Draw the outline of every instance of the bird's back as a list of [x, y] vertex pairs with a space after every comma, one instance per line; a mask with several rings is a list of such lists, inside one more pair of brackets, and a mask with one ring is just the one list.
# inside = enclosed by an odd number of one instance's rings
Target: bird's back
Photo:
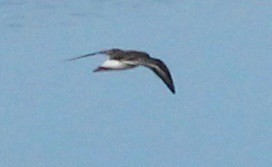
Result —
[[141, 57], [146, 58], [150, 56], [145, 52], [137, 51], [133, 50], [129, 50], [125, 52], [127, 53], [126, 54], [130, 57], [134, 57], [137, 58], [135, 57], [143, 58]]

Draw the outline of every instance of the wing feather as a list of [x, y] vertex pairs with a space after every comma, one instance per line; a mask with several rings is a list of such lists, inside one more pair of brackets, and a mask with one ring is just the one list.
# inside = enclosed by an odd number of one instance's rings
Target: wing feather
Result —
[[158, 59], [149, 58], [141, 61], [141, 65], [143, 65], [149, 68], [159, 76], [164, 82], [171, 91], [171, 92], [175, 94], [175, 88], [173, 82], [172, 77], [167, 67], [162, 61]]

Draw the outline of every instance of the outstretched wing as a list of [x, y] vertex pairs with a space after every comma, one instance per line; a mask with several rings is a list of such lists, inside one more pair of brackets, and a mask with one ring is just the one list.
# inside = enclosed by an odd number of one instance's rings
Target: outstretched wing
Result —
[[91, 56], [93, 56], [99, 54], [104, 54], [110, 57], [112, 56], [108, 54], [108, 51], [110, 50], [101, 50], [103, 51], [99, 51], [97, 52], [91, 53], [76, 57], [68, 59], [65, 61], [70, 61], [79, 59], [84, 58]]
[[67, 61], [75, 60], [91, 56], [99, 54], [103, 54], [108, 56], [112, 59], [118, 59], [124, 57], [124, 55], [123, 55], [125, 52], [123, 50], [114, 48], [115, 49], [104, 50], [97, 52], [92, 53], [80, 56], [69, 59]]
[[76, 57], [68, 59], [65, 61], [70, 61], [79, 59], [91, 56], [98, 54], [96, 53], [90, 53], [92, 54], [88, 54]]
[[171, 75], [167, 67], [162, 61], [158, 59], [148, 58], [149, 59], [144, 59], [141, 61], [141, 65], [143, 65], [153, 70], [164, 82], [171, 91], [175, 94], [175, 89]]

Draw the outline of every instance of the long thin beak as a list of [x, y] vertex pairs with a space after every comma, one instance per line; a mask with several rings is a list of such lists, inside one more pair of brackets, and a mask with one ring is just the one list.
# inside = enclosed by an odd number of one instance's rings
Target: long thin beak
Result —
[[66, 61], [70, 61], [79, 59], [91, 56], [99, 54], [104, 54], [105, 51], [98, 51], [100, 52], [96, 52], [84, 55], [72, 58], [66, 60]]

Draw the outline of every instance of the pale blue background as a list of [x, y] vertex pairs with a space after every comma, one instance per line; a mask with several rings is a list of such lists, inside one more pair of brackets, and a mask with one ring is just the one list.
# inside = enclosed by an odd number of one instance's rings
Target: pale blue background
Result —
[[[272, 0], [267, 0], [208, 0], [170, 0], [166, 1], [142, 0], [73, 0], [69, 1], [41, 0], [0, 0], [0, 167], [7, 167], [126, 167], [222, 167], [272, 167]], [[94, 74], [92, 70], [102, 63], [107, 57], [99, 56], [68, 63], [63, 62], [64, 59], [112, 47], [143, 50], [164, 61], [172, 72], [178, 94], [173, 95], [162, 82], [148, 69], [140, 68], [130, 71]]]

